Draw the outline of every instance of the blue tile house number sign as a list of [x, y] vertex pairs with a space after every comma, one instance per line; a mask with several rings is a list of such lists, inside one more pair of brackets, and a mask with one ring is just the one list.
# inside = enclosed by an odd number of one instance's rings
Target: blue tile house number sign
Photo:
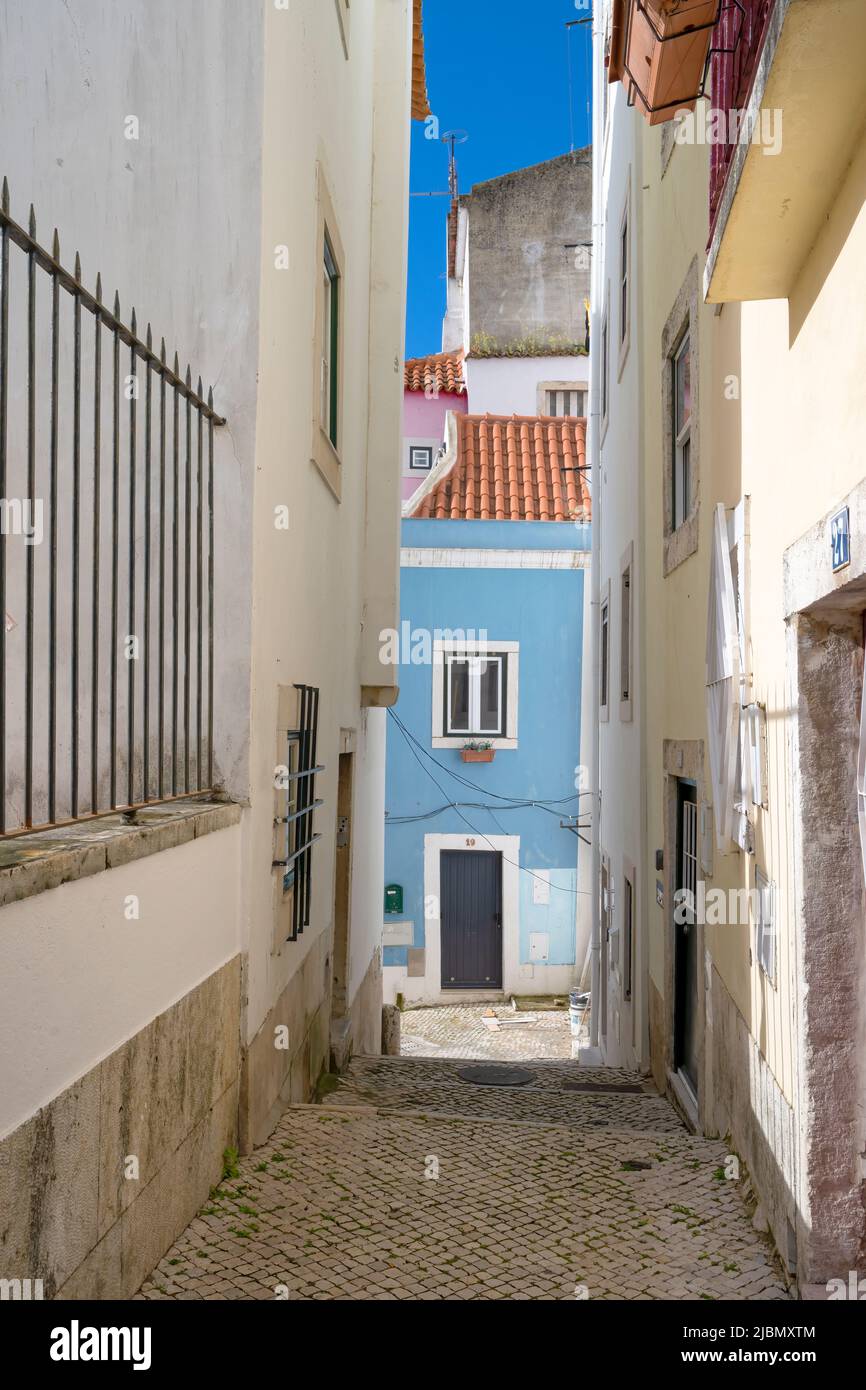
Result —
[[850, 563], [850, 543], [849, 510], [846, 506], [831, 518], [831, 534], [832, 568], [833, 572], [843, 569]]

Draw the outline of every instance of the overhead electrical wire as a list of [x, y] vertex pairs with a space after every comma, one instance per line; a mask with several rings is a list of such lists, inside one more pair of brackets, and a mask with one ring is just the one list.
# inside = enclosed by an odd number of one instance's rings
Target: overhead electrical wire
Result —
[[[443, 772], [473, 790], [493, 797], [497, 800], [539, 807], [545, 809], [586, 796], [590, 796], [592, 792], [576, 792], [566, 796], [557, 798], [544, 797], [528, 799], [523, 796], [510, 796], [496, 792], [491, 789], [482, 787], [444, 764], [434, 757], [403, 723], [393, 709], [388, 709], [389, 715], [398, 726], [406, 738]], [[562, 814], [555, 810], [552, 814]]]
[[[508, 864], [538, 881], [546, 884], [548, 888], [574, 896], [591, 896], [587, 890], [571, 889], [554, 883], [502, 854], [502, 861]], [[447, 799], [447, 792], [421, 760], [413, 744], [416, 742], [390, 708], [388, 712], [397, 723], [410, 751], [425, 773], [436, 786], [442, 796]], [[485, 833], [477, 830], [463, 814], [456, 803], [448, 800], [448, 806], [455, 811], [474, 836], [483, 840], [496, 852], [496, 847]], [[561, 798], [566, 801], [575, 798]]]

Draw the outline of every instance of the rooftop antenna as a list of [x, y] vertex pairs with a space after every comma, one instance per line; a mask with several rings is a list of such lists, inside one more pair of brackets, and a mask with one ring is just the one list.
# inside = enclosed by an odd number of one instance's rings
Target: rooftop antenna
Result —
[[453, 201], [457, 200], [459, 193], [458, 175], [455, 149], [457, 144], [464, 144], [468, 139], [468, 134], [465, 130], [455, 129], [444, 134], [440, 138], [443, 143], [450, 145], [449, 162], [449, 191]]
[[[565, 22], [567, 58], [569, 118], [570, 136], [570, 152], [574, 153], [575, 149], [572, 61], [571, 36], [573, 29], [593, 22], [593, 13], [583, 18]], [[591, 119], [590, 96], [591, 84], [590, 80], [591, 74], [587, 66], [587, 110], [588, 124]], [[582, 4], [579, 8], [586, 8]]]
[[449, 188], [445, 190], [438, 190], [430, 192], [411, 192], [410, 197], [425, 196], [423, 197], [442, 196], [451, 198], [452, 202], [456, 201], [459, 191], [457, 168], [455, 149], [456, 145], [466, 143], [469, 137], [468, 133], [460, 128], [447, 132], [439, 137], [442, 143], [450, 145], [449, 164]]

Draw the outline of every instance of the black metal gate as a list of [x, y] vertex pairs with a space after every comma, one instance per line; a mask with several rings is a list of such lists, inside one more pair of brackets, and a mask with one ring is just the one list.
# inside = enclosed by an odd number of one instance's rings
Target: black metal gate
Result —
[[441, 918], [441, 988], [446, 989], [500, 989], [502, 985], [502, 855], [496, 851], [441, 851], [440, 874]]

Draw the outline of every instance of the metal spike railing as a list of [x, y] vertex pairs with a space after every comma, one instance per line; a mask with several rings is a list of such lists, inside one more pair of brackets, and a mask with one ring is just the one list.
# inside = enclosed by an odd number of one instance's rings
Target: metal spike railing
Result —
[[[212, 790], [214, 708], [214, 427], [226, 423], [214, 410], [212, 388], [205, 399], [201, 377], [193, 390], [191, 368], [181, 377], [177, 352], [169, 368], [164, 338], [155, 353], [151, 325], [139, 339], [135, 308], [124, 324], [117, 292], [110, 310], [103, 302], [100, 274], [93, 294], [85, 288], [77, 252], [72, 273], [62, 265], [56, 228], [49, 252], [37, 240], [35, 210], [30, 206], [27, 230], [12, 218], [6, 179], [0, 191], [0, 714], [0, 838]], [[14, 523], [44, 507], [48, 510], [46, 533], [21, 535]], [[22, 622], [8, 616], [10, 594], [24, 609]], [[10, 499], [10, 485], [20, 475], [23, 496]], [[93, 316], [93, 336], [83, 330], [83, 313]], [[85, 391], [92, 381], [92, 410], [84, 408]], [[103, 358], [103, 333], [107, 331], [112, 351]], [[20, 280], [12, 248], [22, 252]], [[105, 390], [111, 390], [110, 413], [103, 410]], [[128, 350], [128, 373], [124, 384], [123, 351]]]

